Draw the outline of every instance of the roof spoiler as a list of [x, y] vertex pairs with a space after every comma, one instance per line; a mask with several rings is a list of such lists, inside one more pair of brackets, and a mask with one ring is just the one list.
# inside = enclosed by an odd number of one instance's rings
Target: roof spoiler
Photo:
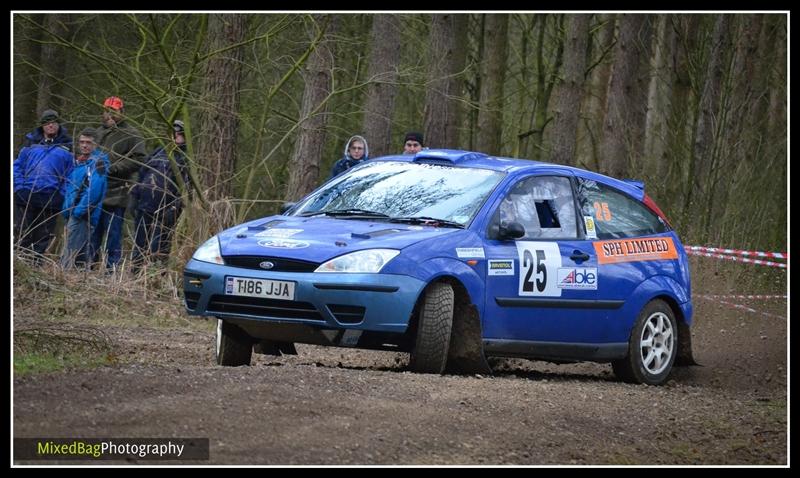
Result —
[[645, 187], [644, 182], [640, 180], [630, 179], [623, 179], [623, 181], [643, 191], [644, 191]]

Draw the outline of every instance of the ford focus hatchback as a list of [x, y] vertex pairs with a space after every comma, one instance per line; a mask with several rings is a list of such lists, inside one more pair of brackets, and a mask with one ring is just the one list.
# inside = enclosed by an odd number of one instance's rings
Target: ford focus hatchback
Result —
[[200, 246], [184, 270], [185, 305], [190, 314], [217, 318], [216, 362], [225, 366], [249, 365], [253, 351], [266, 354], [296, 353], [294, 343], [410, 352], [410, 369], [423, 373], [490, 372], [486, 357], [518, 357], [561, 363], [580, 361], [610, 362], [617, 377], [634, 383], [663, 384], [674, 365], [692, 364], [690, 325], [692, 317], [689, 269], [681, 241], [639, 181], [623, 181], [571, 167], [451, 150], [426, 150], [414, 156], [389, 156], [370, 160], [323, 184], [281, 215], [254, 220], [223, 231]]

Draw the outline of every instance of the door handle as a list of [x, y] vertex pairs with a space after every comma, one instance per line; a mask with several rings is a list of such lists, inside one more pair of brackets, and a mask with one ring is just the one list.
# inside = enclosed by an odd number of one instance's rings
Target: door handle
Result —
[[570, 258], [572, 260], [575, 262], [579, 262], [588, 261], [590, 257], [589, 255], [578, 250], [574, 250]]

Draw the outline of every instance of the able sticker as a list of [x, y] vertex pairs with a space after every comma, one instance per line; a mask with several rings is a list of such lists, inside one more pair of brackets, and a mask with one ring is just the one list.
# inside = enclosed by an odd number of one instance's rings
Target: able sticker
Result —
[[457, 258], [485, 258], [484, 250], [481, 246], [477, 248], [456, 248]]
[[558, 269], [558, 288], [562, 289], [577, 290], [596, 290], [598, 278], [597, 269], [593, 268], [568, 267]]
[[597, 239], [597, 233], [594, 220], [591, 216], [583, 216], [585, 225], [586, 233], [586, 239]]
[[488, 276], [514, 276], [514, 259], [505, 259], [503, 260], [488, 260]]
[[671, 237], [658, 237], [656, 238], [644, 238], [617, 240], [601, 241], [593, 243], [598, 259], [598, 264], [605, 264], [627, 262], [661, 260], [678, 259], [677, 251]]
[[265, 237], [286, 238], [290, 237], [294, 235], [303, 231], [302, 229], [273, 228], [270, 228], [255, 234], [254, 237]]
[[557, 287], [557, 271], [562, 265], [562, 257], [557, 243], [549, 242], [516, 241], [518, 251], [520, 267], [519, 282], [519, 288], [518, 292], [520, 296], [537, 296], [560, 297], [563, 290]]

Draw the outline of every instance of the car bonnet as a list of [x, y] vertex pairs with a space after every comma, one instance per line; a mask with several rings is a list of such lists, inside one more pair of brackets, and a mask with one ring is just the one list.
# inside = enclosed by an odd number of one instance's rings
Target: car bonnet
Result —
[[360, 219], [352, 219], [321, 217], [300, 217], [272, 216], [231, 228], [219, 234], [221, 252], [222, 256], [263, 256], [282, 257], [317, 262], [322, 262], [349, 252], [378, 248], [400, 249], [423, 240], [453, 233], [460, 229], [419, 225], [412, 225]]

